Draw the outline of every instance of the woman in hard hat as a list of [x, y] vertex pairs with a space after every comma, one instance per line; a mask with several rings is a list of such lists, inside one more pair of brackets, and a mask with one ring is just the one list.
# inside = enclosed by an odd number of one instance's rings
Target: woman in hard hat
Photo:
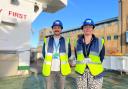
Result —
[[93, 31], [95, 27], [95, 25], [92, 19], [86, 19], [81, 27], [81, 28], [83, 31], [83, 35], [80, 36], [77, 41], [76, 46], [76, 56], [77, 60], [75, 70], [78, 75], [76, 80], [77, 82], [77, 89], [102, 89], [103, 77], [104, 73], [104, 69], [102, 65], [103, 59], [104, 59], [105, 51], [104, 43], [104, 39], [100, 38], [97, 38], [93, 33]]

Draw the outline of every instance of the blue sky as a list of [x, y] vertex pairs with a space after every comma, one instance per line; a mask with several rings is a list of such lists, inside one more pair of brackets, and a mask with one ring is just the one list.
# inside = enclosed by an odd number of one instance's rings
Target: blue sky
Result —
[[95, 24], [96, 22], [111, 18], [119, 16], [118, 15], [118, 0], [68, 0], [68, 4], [67, 7], [64, 8], [60, 10], [55, 13], [48, 13], [42, 12], [32, 24], [32, 26], [34, 33], [32, 37], [32, 39], [31, 46], [33, 47], [37, 47], [38, 43], [39, 36], [39, 32], [41, 29], [50, 27], [52, 25], [53, 21], [58, 19], [62, 21], [64, 26], [64, 29], [62, 30], [66, 30], [79, 27], [83, 22], [86, 18], [92, 18], [94, 20]]

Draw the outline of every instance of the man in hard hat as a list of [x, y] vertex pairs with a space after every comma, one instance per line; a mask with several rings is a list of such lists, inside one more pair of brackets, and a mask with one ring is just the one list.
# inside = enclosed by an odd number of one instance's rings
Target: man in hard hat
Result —
[[85, 19], [85, 20], [82, 26], [81, 27], [82, 31], [83, 29], [83, 35], [78, 38], [76, 45], [76, 54], [77, 60], [75, 68], [76, 73], [78, 73], [77, 80], [76, 78], [77, 82], [77, 89], [102, 89], [103, 77], [104, 73], [104, 69], [102, 65], [103, 59], [104, 59], [105, 51], [104, 43], [104, 39], [100, 38], [97, 38], [93, 33], [93, 31], [95, 27], [95, 25], [92, 19]]
[[53, 89], [55, 80], [57, 82], [57, 86], [58, 88], [56, 89], [64, 89], [65, 77], [66, 76], [70, 74], [71, 72], [71, 70], [68, 60], [71, 55], [70, 39], [69, 41], [69, 39], [65, 39], [65, 38], [61, 36], [61, 32], [63, 28], [63, 25], [61, 21], [59, 20], [57, 20], [53, 22], [52, 28], [54, 35], [50, 37], [46, 38], [44, 38], [43, 51], [43, 55], [44, 59], [42, 71], [43, 76], [47, 77], [46, 78], [46, 88], [49, 89]]

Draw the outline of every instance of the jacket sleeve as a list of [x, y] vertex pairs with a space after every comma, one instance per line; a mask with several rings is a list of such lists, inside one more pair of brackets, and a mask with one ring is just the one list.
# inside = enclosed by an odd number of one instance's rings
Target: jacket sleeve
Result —
[[105, 54], [105, 46], [103, 44], [103, 47], [101, 51], [99, 57], [100, 55], [100, 59], [102, 63], [103, 62]]
[[68, 46], [68, 58], [71, 57], [71, 45], [69, 41]]
[[74, 52], [76, 60], [77, 58], [77, 56], [76, 47], [74, 47]]
[[45, 42], [43, 42], [42, 52], [43, 60], [45, 57]]

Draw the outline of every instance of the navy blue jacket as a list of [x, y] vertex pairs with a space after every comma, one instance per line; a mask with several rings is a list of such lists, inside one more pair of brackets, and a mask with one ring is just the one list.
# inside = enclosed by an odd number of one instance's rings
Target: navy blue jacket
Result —
[[[90, 48], [93, 43], [96, 39], [99, 39], [94, 36], [96, 35], [92, 35], [92, 39], [93, 38], [90, 44], [90, 47], [89, 44], [85, 44], [83, 41], [84, 37], [84, 35], [81, 35], [77, 41], [80, 45], [81, 43], [83, 48], [83, 53], [85, 57], [88, 57], [90, 52]], [[101, 61], [102, 63], [105, 55], [105, 48], [103, 44], [103, 48], [102, 48], [99, 56]], [[87, 52], [87, 56], [85, 52], [85, 46], [87, 50], [87, 48], [88, 48]], [[75, 51], [75, 55], [77, 58], [76, 52], [76, 48]], [[89, 49], [88, 47], [89, 46]]]
[[[54, 37], [53, 36], [49, 38], [49, 42], [48, 45], [49, 45], [47, 50], [52, 53], [53, 53], [53, 47], [54, 49], [53, 45], [54, 41]], [[59, 39], [60, 49], [59, 47], [59, 52], [65, 52], [66, 50], [64, 49], [67, 49], [63, 47], [66, 47], [61, 45], [63, 42], [61, 41], [64, 41], [64, 37], [60, 36], [62, 37]], [[72, 56], [71, 55], [71, 46], [69, 41], [68, 48], [68, 57]], [[42, 52], [44, 59], [45, 57], [45, 43], [43, 43], [43, 47]], [[63, 45], [64, 45], [64, 44], [63, 43]]]
[[[94, 41], [98, 39], [99, 38], [95, 37], [95, 35], [92, 35], [92, 39], [93, 38], [90, 44], [90, 47], [89, 44], [85, 44], [83, 41], [84, 37], [84, 35], [82, 35], [78, 38], [77, 42], [80, 44], [82, 44], [83, 49], [83, 53], [85, 57], [88, 57], [90, 52], [90, 48]], [[99, 55], [101, 61], [102, 63], [105, 55], [105, 46], [103, 44], [103, 49], [102, 47], [101, 51]], [[96, 76], [94, 76], [95, 80], [97, 78], [99, 78], [103, 77], [106, 73], [105, 71], [100, 74]], [[85, 46], [87, 50], [88, 47], [89, 45], [89, 50], [87, 52], [87, 56], [85, 53]], [[75, 55], [77, 59], [76, 50], [75, 48], [75, 50]]]

